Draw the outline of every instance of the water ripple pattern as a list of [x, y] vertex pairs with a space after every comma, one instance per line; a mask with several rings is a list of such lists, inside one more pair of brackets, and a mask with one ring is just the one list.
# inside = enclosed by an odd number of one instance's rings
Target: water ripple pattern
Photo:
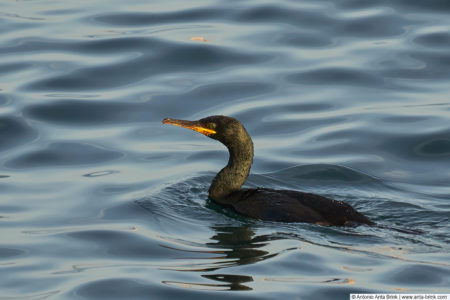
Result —
[[[1, 2], [0, 6], [0, 299], [349, 299], [349, 293], [450, 293], [450, 2], [446, 0], [412, 1], [408, 0], [228, 1], [201, 0], [187, 1], [95, 0], [91, 1], [18, 1]], [[214, 174], [228, 161], [225, 147], [200, 135], [161, 124], [163, 118], [195, 119], [216, 114], [232, 115], [242, 121], [254, 139], [255, 159], [246, 186], [295, 189], [320, 194], [348, 202], [379, 225], [345, 228], [303, 224], [288, 224], [249, 220], [208, 200], [207, 191]]]

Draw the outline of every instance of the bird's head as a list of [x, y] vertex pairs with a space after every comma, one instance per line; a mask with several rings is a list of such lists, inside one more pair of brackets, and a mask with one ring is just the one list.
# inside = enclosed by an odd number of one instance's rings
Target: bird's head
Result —
[[164, 124], [168, 124], [182, 127], [190, 129], [201, 133], [213, 139], [217, 140], [221, 142], [227, 146], [229, 146], [242, 139], [243, 138], [249, 138], [249, 136], [242, 124], [237, 120], [231, 117], [218, 115], [219, 116], [212, 116], [208, 117], [195, 121], [182, 120], [174, 119], [167, 118], [162, 121]]

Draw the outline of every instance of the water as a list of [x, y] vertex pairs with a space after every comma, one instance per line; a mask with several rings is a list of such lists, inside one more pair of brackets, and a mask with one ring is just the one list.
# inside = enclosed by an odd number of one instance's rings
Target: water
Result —
[[[414, 292], [449, 293], [450, 279], [450, 50], [450, 4], [447, 0], [413, 1], [176, 1], [3, 1], [0, 5], [0, 299], [181, 299], [347, 299], [350, 292]], [[256, 157], [246, 185], [296, 189], [344, 200], [378, 223], [378, 227], [335, 228], [306, 224], [285, 224], [246, 219], [207, 200], [207, 190], [212, 177], [228, 161], [224, 146], [188, 130], [160, 124], [164, 117], [195, 119], [215, 114], [232, 115], [243, 122], [254, 140]]]

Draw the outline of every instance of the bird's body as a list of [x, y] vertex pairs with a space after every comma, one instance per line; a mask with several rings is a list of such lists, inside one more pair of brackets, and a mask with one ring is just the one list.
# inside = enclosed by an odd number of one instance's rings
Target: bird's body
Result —
[[241, 189], [249, 174], [253, 158], [253, 143], [249, 135], [241, 123], [233, 118], [225, 116], [213, 116], [196, 121], [190, 121], [170, 119], [164, 119], [163, 123], [189, 128], [221, 142], [228, 148], [230, 156], [228, 163], [215, 177], [209, 189], [209, 197], [219, 204], [233, 208], [237, 212], [249, 217], [270, 221], [315, 223], [325, 225], [375, 224], [348, 204], [318, 195], [290, 190], [279, 190], [263, 188], [249, 189]]
[[279, 190], [263, 188], [255, 189], [244, 189], [231, 193], [227, 199], [231, 207], [238, 212], [246, 216], [267, 221], [298, 222], [314, 223], [324, 225], [348, 225], [357, 223], [368, 224], [373, 223], [367, 218], [358, 212], [348, 204], [344, 202], [335, 200], [318, 195], [298, 191], [286, 190]]

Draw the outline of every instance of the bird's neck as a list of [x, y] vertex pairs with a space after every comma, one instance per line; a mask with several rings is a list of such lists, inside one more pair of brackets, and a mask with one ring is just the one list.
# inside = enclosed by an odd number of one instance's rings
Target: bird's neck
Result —
[[249, 135], [246, 132], [242, 140], [227, 146], [229, 153], [229, 159], [228, 163], [215, 177], [209, 189], [209, 197], [219, 203], [224, 205], [229, 204], [226, 197], [233, 192], [239, 190], [246, 180], [249, 174], [253, 158], [253, 144]]

